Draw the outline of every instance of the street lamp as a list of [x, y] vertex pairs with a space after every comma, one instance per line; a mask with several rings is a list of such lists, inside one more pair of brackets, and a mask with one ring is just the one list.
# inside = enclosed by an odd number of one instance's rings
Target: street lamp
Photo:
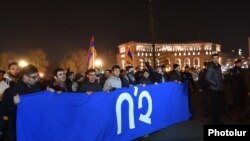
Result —
[[20, 60], [18, 63], [21, 68], [22, 68], [28, 65], [27, 61], [24, 60]]
[[94, 66], [100, 68], [102, 67], [102, 60], [98, 59], [96, 59], [94, 63]]

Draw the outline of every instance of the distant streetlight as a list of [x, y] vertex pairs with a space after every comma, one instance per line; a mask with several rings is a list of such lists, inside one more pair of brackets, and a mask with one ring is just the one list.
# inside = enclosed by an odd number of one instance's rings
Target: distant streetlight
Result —
[[19, 63], [18, 63], [21, 68], [22, 68], [28, 65], [27, 61], [23, 60], [20, 60]]
[[94, 63], [94, 66], [97, 67], [102, 67], [102, 60], [98, 59], [96, 59]]
[[42, 79], [45, 75], [45, 74], [41, 72], [39, 72], [39, 75]]

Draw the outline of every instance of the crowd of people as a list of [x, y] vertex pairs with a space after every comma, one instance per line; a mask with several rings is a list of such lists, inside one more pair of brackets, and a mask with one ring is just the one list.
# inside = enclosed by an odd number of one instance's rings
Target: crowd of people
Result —
[[185, 70], [181, 72], [181, 67], [177, 64], [173, 64], [172, 71], [168, 72], [167, 73], [164, 65], [153, 68], [146, 59], [145, 62], [146, 68], [136, 67], [134, 72], [133, 66], [128, 66], [124, 69], [121, 69], [119, 65], [114, 65], [111, 70], [105, 70], [104, 74], [101, 74], [94, 69], [89, 69], [85, 74], [75, 73], [68, 70], [67, 71], [62, 68], [56, 68], [54, 71], [50, 80], [44, 79], [39, 77], [39, 70], [31, 64], [21, 69], [16, 62], [9, 63], [8, 70], [0, 70], [0, 131], [0, 136], [3, 141], [16, 141], [16, 116], [18, 103], [20, 103], [20, 95], [25, 95], [41, 91], [48, 90], [56, 94], [59, 94], [63, 92], [79, 93], [84, 94], [91, 95], [95, 92], [100, 91], [110, 92], [123, 87], [128, 87], [136, 85], [140, 85], [144, 86], [148, 85], [173, 81], [177, 83], [189, 82], [188, 96], [189, 102], [189, 109], [192, 114], [193, 111], [191, 97], [192, 93], [197, 91], [203, 94], [203, 106], [205, 115], [209, 115], [211, 112], [212, 123], [222, 123], [221, 118], [221, 113], [230, 114], [228, 109], [224, 101], [224, 83], [226, 79], [230, 79], [230, 85], [234, 97], [229, 109], [238, 108], [242, 111], [241, 119], [246, 119], [250, 112], [249, 100], [250, 94], [250, 70], [243, 70], [241, 67], [241, 60], [235, 60], [235, 66], [231, 71], [230, 78], [228, 78], [222, 74], [221, 67], [219, 63], [219, 54], [213, 54], [211, 61], [204, 64], [205, 68], [199, 72], [199, 76], [198, 83], [195, 83], [191, 72], [189, 66], [185, 66]]

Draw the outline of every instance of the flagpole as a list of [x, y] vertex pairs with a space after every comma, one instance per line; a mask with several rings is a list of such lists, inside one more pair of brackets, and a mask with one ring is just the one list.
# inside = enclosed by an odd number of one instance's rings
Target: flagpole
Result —
[[149, 0], [149, 9], [150, 23], [151, 38], [152, 46], [152, 48], [153, 52], [152, 50], [153, 56], [153, 65], [155, 69], [156, 67], [156, 61], [155, 46], [155, 38], [154, 23], [153, 11], [152, 4], [152, 0]]

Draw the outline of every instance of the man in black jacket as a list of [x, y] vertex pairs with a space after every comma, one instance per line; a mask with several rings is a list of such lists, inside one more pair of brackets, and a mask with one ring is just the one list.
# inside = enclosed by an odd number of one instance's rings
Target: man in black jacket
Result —
[[245, 96], [243, 76], [243, 71], [241, 67], [242, 66], [241, 61], [242, 61], [241, 59], [237, 59], [235, 62], [235, 66], [234, 67], [231, 71], [231, 89], [233, 93], [233, 101], [232, 108], [238, 108], [240, 111], [244, 109], [245, 103]]
[[223, 83], [223, 77], [222, 73], [221, 66], [219, 63], [219, 55], [217, 54], [213, 54], [212, 57], [212, 62], [208, 63], [208, 66], [207, 71], [205, 75], [206, 80], [208, 84], [209, 90], [211, 95], [212, 109], [212, 122], [217, 124], [221, 122], [221, 115], [223, 104]]
[[28, 65], [21, 70], [21, 79], [13, 86], [7, 89], [6, 90], [3, 95], [3, 104], [4, 112], [8, 117], [9, 120], [8, 125], [8, 141], [16, 141], [16, 118], [17, 108], [17, 104], [20, 103], [20, 96], [18, 95], [24, 95], [32, 93], [39, 92], [40, 90], [39, 86], [37, 85], [36, 85], [39, 80], [39, 76], [37, 68], [32, 65]]
[[87, 72], [87, 81], [82, 83], [79, 88], [78, 92], [82, 92], [86, 93], [85, 92], [89, 95], [90, 95], [94, 92], [98, 91], [102, 91], [102, 86], [97, 83], [96, 78], [96, 71], [93, 69], [89, 69]]

